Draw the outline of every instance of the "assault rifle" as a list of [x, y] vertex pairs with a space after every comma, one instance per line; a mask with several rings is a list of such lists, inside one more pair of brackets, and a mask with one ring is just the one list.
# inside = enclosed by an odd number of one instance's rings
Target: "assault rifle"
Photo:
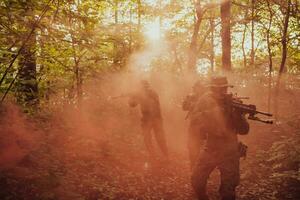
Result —
[[[249, 97], [242, 97], [234, 96], [234, 98], [232, 94], [227, 94], [225, 97], [225, 98], [227, 101], [228, 102], [232, 102], [230, 101], [235, 102], [235, 101], [241, 103], [243, 102], [240, 100], [245, 99], [249, 99]], [[192, 112], [192, 110], [189, 110], [186, 116], [185, 115], [185, 120], [187, 120], [190, 116]]]
[[229, 103], [229, 106], [236, 111], [241, 113], [244, 114], [248, 114], [248, 119], [258, 121], [269, 124], [273, 124], [273, 121], [268, 119], [262, 119], [256, 116], [258, 114], [270, 117], [274, 116], [270, 113], [259, 111], [257, 110], [256, 105], [250, 104], [244, 104], [241, 99], [250, 99], [247, 97], [237, 97], [236, 95], [228, 94], [225, 97], [225, 102]]

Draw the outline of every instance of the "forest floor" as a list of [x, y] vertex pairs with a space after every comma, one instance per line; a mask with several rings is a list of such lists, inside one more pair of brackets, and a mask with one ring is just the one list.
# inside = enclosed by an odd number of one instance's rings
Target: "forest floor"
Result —
[[[183, 200], [195, 199], [190, 182], [190, 171], [185, 141], [170, 143], [170, 159], [168, 163], [162, 162], [152, 165], [147, 161], [147, 156], [140, 131], [138, 115], [119, 106], [113, 106], [91, 106], [90, 110], [84, 112], [74, 109], [69, 110], [65, 107], [59, 111], [44, 112], [28, 117], [14, 107], [8, 108], [5, 115], [1, 115], [0, 125], [2, 129], [0, 141], [0, 200], [64, 200], [149, 199]], [[267, 125], [252, 121], [250, 134], [239, 138], [249, 146], [247, 158], [241, 160], [241, 182], [237, 189], [238, 199], [247, 200], [258, 199], [265, 200], [269, 199], [288, 200], [300, 199], [300, 172], [299, 167], [300, 137], [300, 114], [287, 111], [287, 115], [275, 125]], [[207, 191], [212, 200], [219, 199], [218, 189], [220, 180], [219, 173], [216, 169], [211, 175], [208, 184]], [[177, 137], [171, 133], [166, 138]], [[180, 133], [183, 138], [186, 133]], [[171, 127], [167, 126], [167, 130]]]
[[[17, 164], [1, 171], [0, 178], [1, 190], [0, 194], [2, 199], [39, 199], [43, 200], [58, 199], [84, 199], [88, 200], [107, 199], [194, 199], [190, 181], [190, 172], [189, 165], [186, 153], [171, 152], [171, 157], [169, 162], [158, 162], [155, 166], [147, 162], [147, 156], [141, 140], [133, 139], [138, 137], [113, 138], [115, 139], [108, 141], [101, 138], [78, 135], [73, 133], [65, 127], [58, 127], [47, 124], [46, 133], [42, 133], [47, 136], [42, 140], [43, 144], [23, 157]], [[271, 199], [266, 195], [268, 188], [261, 189], [259, 184], [255, 185], [253, 182], [263, 180], [263, 176], [265, 168], [259, 169], [258, 163], [256, 159], [258, 152], [269, 148], [274, 141], [278, 140], [282, 136], [281, 132], [269, 127], [264, 127], [255, 125], [249, 137], [255, 137], [255, 140], [246, 141], [250, 149], [246, 160], [241, 160], [241, 184], [237, 189], [239, 199]], [[207, 189], [211, 199], [218, 199], [219, 174], [216, 169], [210, 177]], [[261, 170], [260, 176], [255, 176], [255, 172]], [[62, 132], [69, 133], [64, 135], [60, 135]], [[272, 194], [275, 191], [268, 191]], [[141, 144], [136, 144], [137, 140]], [[272, 134], [272, 140], [269, 139]]]

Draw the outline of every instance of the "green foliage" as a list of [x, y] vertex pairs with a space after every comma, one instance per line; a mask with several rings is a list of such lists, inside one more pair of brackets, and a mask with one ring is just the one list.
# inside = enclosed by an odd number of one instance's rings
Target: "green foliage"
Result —
[[[109, 70], [118, 70], [126, 68], [132, 54], [148, 47], [146, 39], [143, 34], [153, 21], [159, 18], [164, 32], [164, 38], [169, 46], [164, 52], [155, 58], [151, 64], [155, 70], [179, 72], [185, 68], [188, 56], [186, 52], [189, 47], [194, 23], [194, 5], [189, 1], [161, 1], [157, 3], [132, 0], [108, 2], [91, 0], [81, 1], [40, 1], [36, 0], [24, 1], [14, 1], [2, 0], [0, 6], [0, 22], [1, 26], [0, 35], [0, 75], [2, 76], [5, 70], [24, 42], [32, 29], [35, 22], [43, 13], [44, 8], [48, 8], [36, 28], [33, 37], [36, 41], [30, 43], [30, 48], [35, 49], [34, 56], [36, 60], [38, 85], [41, 99], [49, 89], [62, 93], [64, 88], [71, 92], [76, 91], [80, 95], [76, 83], [84, 84], [85, 80]], [[248, 64], [250, 53], [250, 43], [251, 21], [255, 20], [255, 29], [256, 59], [260, 66], [266, 66], [268, 59], [266, 48], [266, 30], [270, 14], [274, 15], [270, 33], [270, 39], [275, 70], [279, 64], [281, 53], [281, 40], [282, 20], [286, 4], [281, 4], [276, 1], [256, 1], [254, 9], [255, 15], [251, 20], [251, 1], [241, 1], [232, 5], [232, 40], [233, 62], [240, 71], [243, 62], [241, 36], [246, 25], [245, 42], [245, 55]], [[197, 56], [200, 63], [211, 58], [211, 49], [214, 48], [216, 69], [221, 64], [220, 53], [220, 13], [218, 5], [211, 5], [207, 10], [202, 21], [199, 34]], [[299, 73], [299, 16], [296, 11], [299, 5], [292, 1], [292, 11], [289, 26], [288, 64], [287, 71], [293, 73]], [[6, 89], [19, 68], [18, 58], [0, 88], [2, 94]], [[211, 18], [215, 23], [215, 29], [213, 47], [211, 42], [210, 23]], [[204, 6], [211, 1], [202, 1]], [[11, 92], [17, 90], [12, 88]]]
[[299, 193], [300, 177], [299, 173], [300, 165], [300, 149], [299, 145], [300, 141], [300, 134], [298, 124], [299, 116], [292, 117], [293, 121], [288, 121], [287, 124], [292, 127], [293, 133], [289, 133], [288, 136], [284, 136], [274, 142], [268, 150], [258, 152], [255, 159], [246, 164], [247, 169], [242, 176], [243, 180], [241, 196], [248, 200], [258, 195], [263, 199], [269, 199], [292, 200], [299, 198]]

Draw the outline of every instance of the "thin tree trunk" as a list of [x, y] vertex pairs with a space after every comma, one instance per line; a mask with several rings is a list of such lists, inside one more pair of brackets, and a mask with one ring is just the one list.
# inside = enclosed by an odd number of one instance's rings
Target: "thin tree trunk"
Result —
[[115, 29], [115, 39], [113, 43], [114, 50], [112, 51], [114, 52], [113, 55], [113, 61], [114, 67], [118, 65], [120, 60], [119, 58], [118, 47], [118, 36], [117, 38], [118, 30], [118, 12], [119, 12], [118, 8], [119, 0], [114, 0], [114, 13]]
[[285, 67], [286, 60], [287, 54], [287, 47], [288, 29], [290, 13], [291, 0], [288, 0], [287, 5], [286, 13], [283, 26], [282, 41], [281, 40], [282, 46], [282, 55], [280, 67], [278, 76], [277, 80], [275, 96], [275, 108], [274, 113], [275, 111], [275, 117], [278, 118], [278, 101], [280, 89], [280, 85], [281, 77], [284, 71]]
[[140, 32], [141, 26], [141, 19], [142, 9], [141, 0], [137, 0], [137, 6], [138, 12], [137, 10], [138, 14], [138, 32]]
[[189, 50], [188, 61], [188, 69], [193, 72], [194, 71], [196, 71], [197, 55], [197, 41], [200, 27], [204, 13], [204, 11], [201, 7], [200, 2], [199, 0], [195, 3], [196, 17], [193, 33]]
[[254, 23], [255, 5], [255, 0], [251, 0], [251, 46], [250, 61], [250, 65], [253, 67], [255, 63], [255, 50], [254, 41], [255, 43], [254, 34], [255, 27]]
[[272, 72], [273, 68], [272, 55], [272, 53], [270, 41], [270, 36], [269, 31], [268, 29], [267, 38], [267, 45], [268, 51], [269, 65], [269, 72]]
[[[73, 56], [74, 62], [74, 67], [73, 67], [75, 79], [72, 87], [71, 94], [72, 95], [74, 95], [74, 88], [76, 88], [77, 103], [79, 106], [79, 107], [81, 106], [82, 98], [82, 79], [81, 72], [79, 64], [80, 64], [80, 59], [78, 55], [77, 54], [75, 46], [75, 40], [72, 34], [71, 33], [72, 43]], [[76, 87], [73, 86], [76, 84]]]
[[272, 92], [272, 73], [273, 69], [272, 58], [272, 53], [270, 41], [270, 31], [272, 24], [273, 17], [273, 13], [271, 9], [270, 3], [268, 2], [267, 1], [269, 13], [270, 14], [268, 26], [267, 31], [267, 46], [268, 50], [269, 64], [268, 84], [268, 112], [270, 112], [271, 108], [271, 103], [272, 95], [271, 90]]
[[136, 48], [137, 50], [140, 49], [141, 43], [141, 23], [142, 11], [142, 7], [141, 0], [137, 0], [137, 15], [138, 19], [137, 17], [138, 22], [137, 29], [137, 43]]
[[273, 72], [269, 71], [268, 78], [268, 101], [267, 105], [268, 105], [267, 109], [269, 113], [271, 112], [271, 108], [272, 92], [272, 73]]
[[290, 13], [290, 8], [291, 0], [288, 1], [288, 6], [286, 15], [284, 23], [284, 26], [282, 38], [281, 44], [282, 42], [282, 56], [279, 72], [279, 74], [282, 74], [285, 68], [286, 59], [287, 55], [287, 40], [288, 36], [287, 34], [289, 21]]
[[162, 13], [162, 0], [159, 0], [158, 4], [159, 8], [159, 39], [163, 38], [162, 37], [162, 24], [163, 20]]
[[221, 4], [221, 27], [222, 49], [222, 69], [228, 71], [232, 70], [231, 69], [231, 43], [230, 24], [230, 17], [231, 1], [229, 0], [227, 1], [223, 1]]
[[132, 32], [132, 7], [130, 7], [130, 15], [129, 20], [130, 18], [129, 31], [129, 52], [131, 55], [132, 49], [132, 37], [133, 39]]
[[210, 56], [211, 72], [215, 71], [214, 70], [214, 63], [215, 59], [214, 44], [214, 38], [215, 26], [215, 22], [213, 18], [211, 18], [210, 20], [211, 30], [211, 34], [210, 43], [211, 49]]
[[76, 62], [75, 66], [75, 70], [76, 84], [76, 90], [78, 105], [81, 106], [82, 104], [82, 95], [83, 97], [82, 85], [83, 81], [82, 80], [82, 76], [81, 71], [79, 66], [79, 62]]
[[272, 17], [270, 17], [269, 22], [267, 33], [267, 46], [268, 50], [269, 64], [269, 72], [272, 72], [273, 68], [272, 55], [271, 45], [270, 40], [270, 30], [272, 22]]
[[245, 25], [244, 23], [244, 27], [242, 39], [242, 45], [243, 59], [244, 68], [248, 67], [247, 66], [247, 59], [245, 51], [245, 38], [247, 27], [246, 23]]
[[77, 57], [75, 53], [74, 55], [74, 63], [75, 61], [74, 67], [75, 83], [73, 84], [76, 84], [76, 91], [77, 101], [78, 105], [81, 105], [82, 99], [82, 78], [80, 69], [79, 64], [78, 58]]

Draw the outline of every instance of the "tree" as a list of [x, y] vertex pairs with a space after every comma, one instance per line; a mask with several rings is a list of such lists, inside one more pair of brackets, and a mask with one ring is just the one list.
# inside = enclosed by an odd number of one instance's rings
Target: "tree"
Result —
[[221, 4], [221, 29], [222, 49], [222, 69], [228, 71], [232, 70], [231, 69], [231, 45], [230, 20], [230, 15], [231, 1], [229, 0], [227, 1], [222, 1]]
[[20, 55], [18, 74], [17, 81], [17, 100], [20, 104], [33, 105], [37, 104], [38, 102], [39, 97], [38, 92], [37, 73], [36, 66], [36, 58], [35, 53], [36, 45], [35, 34], [34, 34], [24, 47]]
[[245, 41], [246, 37], [247, 25], [248, 19], [247, 21], [248, 9], [245, 9], [244, 24], [242, 39], [242, 44], [243, 60], [243, 64], [245, 69], [247, 66], [247, 58], [245, 50]]
[[283, 29], [281, 42], [282, 46], [282, 57], [279, 72], [279, 79], [280, 77], [280, 76], [283, 72], [285, 68], [286, 59], [287, 55], [287, 50], [288, 32], [288, 28], [290, 15], [291, 1], [292, 0], [288, 0], [287, 5], [284, 5], [287, 7], [285, 10], [284, 6], [281, 10], [281, 11], [285, 16], [283, 25]]
[[269, 13], [269, 18], [268, 27], [266, 29], [266, 36], [268, 52], [269, 62], [269, 73], [268, 94], [268, 112], [270, 112], [271, 108], [271, 93], [272, 85], [271, 87], [272, 81], [272, 77], [273, 65], [272, 54], [271, 39], [270, 40], [271, 35], [270, 33], [272, 25], [273, 17], [274, 14], [269, 1], [267, 1], [267, 5]]
[[203, 16], [205, 12], [204, 8], [201, 6], [200, 1], [201, 0], [197, 0], [195, 3], [195, 10], [196, 14], [195, 16], [194, 27], [190, 45], [188, 57], [188, 69], [192, 71], [196, 71], [195, 70], [197, 59], [197, 42], [199, 31]]
[[[38, 104], [38, 85], [37, 80], [36, 57], [36, 30], [39, 24], [49, 8], [48, 7], [53, 1], [48, 1], [46, 5], [44, 2], [37, 2], [32, 0], [21, 3], [19, 9], [15, 9], [17, 2], [6, 2], [2, 5], [7, 14], [3, 19], [7, 18], [9, 21], [5, 28], [8, 33], [13, 33], [19, 37], [16, 41], [21, 41], [20, 47], [17, 47], [17, 42], [13, 43], [13, 46], [11, 46], [11, 50], [14, 48], [18, 48], [18, 50], [11, 60], [9, 65], [6, 69], [1, 79], [1, 85], [3, 80], [7, 74], [11, 69], [18, 57], [18, 65], [17, 72], [13, 80], [12, 80], [3, 97], [2, 100], [3, 101], [6, 95], [17, 78], [17, 84], [16, 88], [17, 94], [17, 100], [20, 104], [33, 105]], [[20, 30], [14, 30], [16, 26]]]
[[211, 71], [213, 72], [215, 67], [214, 68], [215, 57], [214, 44], [215, 36], [214, 32], [215, 34], [215, 18], [214, 20], [213, 16], [209, 19], [210, 21], [210, 27], [211, 31], [210, 40], [210, 54], [209, 58], [210, 58]]
[[251, 46], [250, 61], [250, 65], [253, 66], [254, 66], [255, 58], [255, 51], [254, 40], [255, 42], [254, 35], [255, 27], [254, 23], [255, 17], [255, 0], [251, 0]]
[[283, 2], [281, 5], [281, 11], [284, 16], [283, 27], [282, 35], [281, 39], [282, 49], [282, 55], [281, 60], [278, 77], [277, 80], [275, 95], [275, 101], [274, 105], [275, 107], [274, 111], [275, 113], [275, 117], [278, 117], [278, 101], [280, 86], [280, 82], [283, 71], [284, 72], [287, 54], [287, 48], [288, 34], [288, 30], [289, 20], [291, 12], [290, 13], [291, 7], [291, 0], [287, 0], [289, 1], [285, 4]]

